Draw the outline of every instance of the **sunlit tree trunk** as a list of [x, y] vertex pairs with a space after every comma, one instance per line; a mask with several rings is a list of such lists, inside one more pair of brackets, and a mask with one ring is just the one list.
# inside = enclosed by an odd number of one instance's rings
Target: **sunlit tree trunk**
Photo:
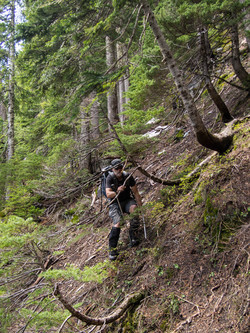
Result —
[[180, 71], [173, 57], [169, 47], [162, 32], [148, 3], [147, 0], [140, 0], [145, 14], [148, 19], [151, 28], [157, 41], [161, 51], [164, 61], [168, 67], [170, 72], [172, 75], [175, 82], [177, 88], [183, 101], [184, 106], [188, 113], [194, 131], [196, 136], [199, 143], [205, 147], [222, 153], [228, 148], [232, 141], [232, 136], [220, 137], [211, 134], [206, 128], [190, 94]]
[[129, 69], [127, 69], [124, 77], [125, 90], [125, 103], [128, 104], [129, 102], [129, 98], [126, 94], [128, 92], [130, 84], [129, 81]]
[[[111, 87], [108, 93], [107, 98], [108, 117], [111, 123], [112, 124], [116, 124], [119, 120], [118, 114], [117, 97], [117, 91], [115, 86]], [[106, 35], [106, 63], [108, 68], [111, 68], [114, 64], [116, 60], [116, 51], [115, 46], [110, 37]], [[114, 70], [114, 68], [109, 70], [109, 73], [112, 73]]]
[[222, 117], [222, 121], [226, 123], [234, 119], [231, 115], [226, 105], [212, 83], [209, 71], [209, 60], [210, 62], [209, 50], [211, 50], [210, 44], [208, 38], [208, 34], [207, 29], [203, 28], [204, 29], [200, 29], [200, 49], [202, 61], [202, 67], [203, 73], [205, 80], [207, 89], [210, 96], [214, 103], [217, 107]]
[[5, 121], [7, 120], [6, 108], [3, 102], [0, 102], [0, 116], [4, 122]]
[[[118, 82], [118, 111], [119, 119], [122, 125], [124, 124], [124, 115], [122, 114], [124, 110], [124, 106], [126, 102], [125, 94], [126, 90], [126, 87], [125, 76], [122, 76]], [[123, 48], [121, 43], [117, 43], [117, 57], [118, 59], [122, 56], [123, 52]], [[123, 65], [122, 61], [121, 64], [122, 65]]]
[[124, 94], [125, 92], [125, 86], [124, 77], [122, 77], [118, 82], [118, 111], [119, 119], [122, 125], [124, 124], [124, 113], [123, 115], [125, 100]]
[[[248, 52], [250, 52], [250, 14], [249, 7], [247, 7], [244, 11], [245, 15], [243, 20], [243, 24], [245, 32], [246, 39], [248, 47]], [[246, 2], [246, 0], [240, 0], [240, 3], [245, 4]]]
[[235, 73], [243, 85], [244, 86], [249, 90], [250, 90], [250, 76], [243, 66], [240, 59], [239, 42], [238, 29], [238, 25], [234, 24], [231, 29], [232, 52], [232, 63]]
[[14, 85], [15, 63], [15, 42], [14, 38], [15, 34], [15, 0], [12, 0], [10, 4], [10, 18], [11, 16], [10, 23], [10, 37], [9, 60], [9, 86], [8, 99], [7, 122], [8, 123], [7, 136], [8, 145], [7, 152], [7, 159], [8, 161], [13, 157], [14, 153], [14, 96], [15, 98], [14, 91]]

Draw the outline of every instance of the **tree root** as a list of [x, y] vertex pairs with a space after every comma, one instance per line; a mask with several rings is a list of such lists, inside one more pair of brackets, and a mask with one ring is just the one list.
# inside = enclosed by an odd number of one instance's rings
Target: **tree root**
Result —
[[145, 291], [144, 289], [139, 292], [136, 292], [129, 295], [112, 314], [108, 316], [101, 318], [96, 318], [90, 317], [77, 311], [74, 307], [65, 300], [60, 291], [58, 283], [55, 287], [54, 295], [55, 295], [67, 310], [71, 313], [72, 317], [75, 317], [89, 325], [93, 325], [100, 326], [104, 324], [108, 324], [113, 322], [115, 321], [122, 316], [127, 309], [133, 304], [140, 302], [145, 296]]

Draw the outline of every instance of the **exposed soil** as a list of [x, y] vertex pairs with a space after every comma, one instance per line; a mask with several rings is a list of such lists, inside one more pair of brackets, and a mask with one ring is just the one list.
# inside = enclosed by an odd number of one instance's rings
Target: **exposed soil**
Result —
[[[142, 301], [127, 312], [116, 322], [102, 327], [87, 326], [71, 318], [65, 326], [63, 332], [177, 332], [210, 333], [219, 332], [240, 333], [249, 332], [249, 296], [248, 292], [249, 280], [249, 150], [248, 118], [234, 127], [235, 137], [233, 147], [223, 157], [198, 145], [184, 114], [167, 132], [161, 134], [153, 149], [147, 152], [140, 162], [143, 168], [159, 177], [172, 179], [181, 174], [186, 174], [207, 157], [213, 154], [209, 162], [200, 169], [200, 173], [189, 183], [184, 183], [182, 187], [172, 188], [155, 183], [136, 172], [137, 184], [144, 200], [147, 239], [144, 239], [144, 232], [141, 226], [141, 244], [135, 248], [129, 248], [127, 226], [123, 226], [119, 246], [120, 254], [109, 274], [102, 284], [77, 282], [72, 280], [61, 282], [62, 294], [73, 306], [82, 301], [79, 311], [93, 317], [103, 317], [112, 312], [125, 297], [133, 291], [146, 289], [147, 293]], [[100, 198], [86, 215], [81, 217], [81, 228], [76, 226], [68, 231], [68, 235], [57, 250], [65, 250], [53, 268], [66, 267], [70, 262], [83, 270], [85, 266], [92, 266], [107, 259], [108, 235], [111, 225], [106, 211], [90, 223], [89, 217], [100, 212]], [[231, 108], [233, 116], [242, 117], [247, 116], [247, 103], [246, 94], [234, 89], [224, 89], [223, 97]], [[206, 124], [213, 132], [218, 132], [224, 125], [218, 120], [215, 108], [211, 105], [203, 106], [206, 111]], [[178, 138], [175, 134], [183, 130], [184, 137]], [[146, 206], [152, 201], [152, 207]], [[236, 105], [241, 100], [241, 105]]]

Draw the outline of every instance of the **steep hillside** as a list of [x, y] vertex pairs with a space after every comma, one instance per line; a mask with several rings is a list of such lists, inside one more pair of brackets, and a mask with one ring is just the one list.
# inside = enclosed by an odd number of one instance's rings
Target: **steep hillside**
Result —
[[[238, 95], [230, 88], [224, 92], [224, 97], [233, 110], [233, 115], [241, 118], [232, 128], [235, 133], [233, 145], [225, 155], [221, 156], [199, 146], [183, 116], [176, 124], [172, 124], [158, 136], [151, 148], [139, 162], [148, 171], [162, 178], [175, 179], [181, 175], [184, 179], [179, 187], [164, 186], [153, 182], [136, 171], [137, 182], [143, 198], [147, 240], [141, 224], [141, 244], [135, 248], [129, 248], [126, 222], [122, 230], [119, 246], [120, 255], [114, 264], [108, 263], [104, 269], [106, 276], [101, 283], [91, 282], [80, 282], [73, 279], [61, 280], [60, 289], [63, 298], [82, 313], [94, 318], [108, 317], [131, 292], [142, 292], [142, 300], [133, 305], [114, 323], [97, 326], [86, 326], [79, 319], [69, 318], [61, 327], [60, 332], [237, 332], [249, 332], [248, 285], [249, 281], [249, 118], [243, 118], [247, 113], [247, 98], [245, 92]], [[100, 213], [100, 197], [90, 209], [80, 216], [80, 222], [68, 229], [66, 234], [61, 234], [61, 240], [52, 251], [61, 251], [60, 255], [54, 256], [53, 269], [64, 269], [71, 263], [83, 271], [87, 267], [93, 267], [108, 260], [107, 251], [110, 223], [107, 212]], [[220, 131], [222, 125], [216, 118], [216, 111], [212, 105], [203, 105], [207, 125], [215, 131]], [[82, 204], [90, 204], [89, 199], [84, 198]], [[61, 228], [63, 219], [59, 218], [57, 225]], [[196, 169], [192, 177], [184, 177]]]

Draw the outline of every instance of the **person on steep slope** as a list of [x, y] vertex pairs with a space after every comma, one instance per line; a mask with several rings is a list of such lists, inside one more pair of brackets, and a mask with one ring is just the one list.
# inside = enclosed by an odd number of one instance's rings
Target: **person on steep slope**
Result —
[[[109, 256], [110, 260], [115, 260], [118, 255], [117, 246], [120, 234], [120, 221], [124, 213], [132, 214], [138, 206], [142, 206], [142, 202], [134, 177], [128, 173], [123, 172], [123, 162], [119, 159], [114, 159], [111, 163], [112, 173], [108, 175], [106, 182], [106, 196], [110, 199], [111, 203], [109, 207], [109, 215], [112, 220], [113, 224], [111, 231], [109, 235]], [[137, 215], [130, 220], [129, 236], [130, 242], [131, 247], [135, 246], [139, 244], [138, 233], [139, 223], [139, 219]], [[131, 195], [131, 191], [133, 192], [134, 198]]]

